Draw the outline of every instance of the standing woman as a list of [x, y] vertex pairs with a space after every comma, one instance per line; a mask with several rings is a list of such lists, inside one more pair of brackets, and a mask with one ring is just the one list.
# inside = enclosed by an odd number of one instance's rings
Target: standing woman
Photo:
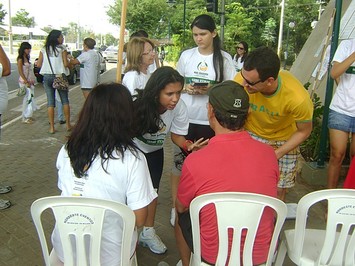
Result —
[[[50, 125], [49, 134], [55, 134], [54, 122], [55, 96], [56, 90], [53, 86], [53, 82], [56, 76], [56, 75], [69, 74], [69, 68], [68, 70], [69, 63], [67, 57], [67, 52], [66, 48], [63, 44], [64, 39], [61, 31], [57, 30], [52, 30], [47, 37], [46, 40], [45, 46], [41, 49], [38, 60], [37, 65], [41, 68], [40, 73], [43, 77], [43, 83], [47, 97], [47, 107], [48, 117]], [[57, 90], [57, 94], [58, 92], [63, 105], [63, 109], [66, 121], [66, 127], [67, 131], [71, 131], [70, 116], [70, 109], [68, 95], [68, 90]]]
[[337, 49], [333, 58], [333, 65], [330, 74], [333, 79], [337, 81], [337, 88], [331, 102], [330, 106], [328, 123], [330, 142], [330, 156], [328, 170], [328, 189], [337, 188], [341, 167], [344, 158], [346, 153], [349, 136], [351, 136], [350, 153], [350, 157], [353, 161], [355, 153], [355, 39], [348, 40], [343, 40]]
[[244, 41], [242, 41], [238, 43], [236, 47], [236, 53], [233, 58], [233, 62], [235, 66], [237, 72], [241, 71], [242, 67], [243, 67], [244, 61], [248, 53], [248, 44]]
[[30, 61], [31, 44], [27, 42], [22, 42], [18, 51], [17, 63], [19, 75], [19, 87], [25, 87], [27, 93], [24, 95], [22, 109], [22, 122], [30, 125], [33, 121], [32, 116], [37, 107], [34, 101], [34, 89], [35, 77], [33, 71], [33, 67]]
[[[186, 138], [192, 141], [197, 140], [201, 138], [208, 139], [215, 135], [209, 125], [206, 106], [209, 98], [207, 94], [212, 84], [220, 83], [225, 80], [233, 80], [236, 73], [232, 58], [228, 53], [222, 50], [221, 42], [216, 29], [216, 25], [212, 17], [206, 14], [196, 16], [191, 25], [192, 34], [197, 47], [184, 51], [179, 58], [177, 65], [177, 69], [184, 78], [185, 82], [182, 98], [187, 105], [189, 117], [189, 130]], [[175, 166], [172, 171], [171, 185], [173, 208], [171, 211], [171, 217], [170, 222], [174, 227], [175, 221], [175, 201], [181, 168], [184, 158], [183, 153], [175, 147], [174, 162]]]
[[141, 37], [133, 37], [129, 42], [127, 48], [127, 63], [125, 68], [125, 72], [122, 83], [124, 85], [128, 88], [132, 95], [134, 95], [136, 89], [143, 89], [149, 78], [151, 74], [147, 68], [154, 62], [155, 58], [155, 51], [153, 42], [147, 38]]
[[[137, 90], [138, 94], [134, 98], [134, 110], [136, 125], [135, 125], [137, 137], [133, 140], [139, 149], [143, 151], [147, 161], [154, 189], [158, 191], [163, 168], [164, 155], [163, 146], [168, 133], [171, 132], [171, 138], [174, 143], [181, 148], [188, 151], [200, 148], [207, 143], [200, 140], [193, 143], [185, 139], [188, 129], [188, 119], [187, 108], [184, 102], [179, 100], [184, 84], [184, 79], [177, 71], [169, 66], [161, 67], [154, 71], [143, 90]], [[149, 248], [153, 253], [160, 254], [165, 253], [167, 249], [165, 245], [156, 234], [154, 227], [154, 222], [157, 203], [157, 198], [148, 205], [148, 215], [143, 229], [139, 237], [139, 244]]]

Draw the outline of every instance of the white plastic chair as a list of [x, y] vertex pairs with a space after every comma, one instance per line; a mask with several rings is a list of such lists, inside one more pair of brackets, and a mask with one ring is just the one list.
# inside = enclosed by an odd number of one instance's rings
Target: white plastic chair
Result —
[[[287, 252], [290, 259], [297, 265], [307, 265], [346, 266], [355, 266], [355, 235], [354, 231], [355, 223], [355, 190], [349, 189], [328, 189], [310, 193], [301, 198], [298, 204], [295, 225], [295, 229], [285, 231], [285, 240], [283, 240], [279, 249], [279, 253], [276, 261], [276, 265], [282, 265]], [[306, 228], [308, 212], [311, 206], [323, 200], [327, 200], [328, 204], [327, 222], [325, 230], [311, 229]]]
[[[135, 216], [133, 211], [126, 205], [107, 200], [79, 197], [71, 197], [53, 196], [37, 199], [31, 206], [31, 214], [39, 237], [43, 255], [46, 266], [59, 265], [63, 265], [56, 257], [54, 250], [49, 254], [45, 233], [43, 229], [41, 217], [42, 213], [47, 209], [52, 209], [56, 222], [62, 243], [65, 263], [65, 266], [78, 265], [76, 266], [93, 265], [100, 265], [100, 252], [102, 229], [105, 213], [108, 210], [116, 213], [122, 218], [123, 224], [121, 254], [117, 255], [121, 257], [121, 265], [125, 266], [137, 263], [135, 255], [130, 262], [131, 246], [131, 242], [135, 227]], [[73, 255], [73, 249], [71, 240], [75, 235], [76, 261]], [[90, 249], [87, 253], [85, 246], [89, 236], [90, 240]], [[88, 256], [89, 262], [87, 260]]]
[[[202, 195], [197, 197], [191, 202], [190, 207], [194, 252], [191, 259], [191, 265], [202, 265], [201, 260], [200, 225], [199, 217], [200, 211], [206, 205], [211, 203], [215, 205], [218, 227], [219, 242], [218, 255], [216, 261], [216, 266], [226, 265], [228, 254], [228, 229], [233, 227], [233, 239], [230, 256], [229, 265], [238, 266], [240, 265], [249, 266], [253, 265], [252, 256], [253, 247], [259, 223], [265, 208], [269, 207], [275, 210], [277, 216], [275, 216], [275, 227], [269, 249], [267, 261], [265, 265], [271, 265], [277, 244], [277, 240], [286, 217], [287, 211], [287, 207], [285, 203], [275, 198], [259, 194], [238, 192], [222, 192], [220, 193], [213, 193]], [[244, 244], [243, 256], [241, 259], [241, 246], [240, 246], [243, 229], [247, 229], [247, 233]]]

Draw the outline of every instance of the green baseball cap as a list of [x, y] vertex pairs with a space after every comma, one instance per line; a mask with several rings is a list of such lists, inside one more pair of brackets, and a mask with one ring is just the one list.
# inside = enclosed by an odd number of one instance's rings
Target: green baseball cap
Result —
[[213, 86], [209, 91], [209, 102], [215, 110], [217, 110], [221, 113], [229, 117], [234, 118], [238, 118], [238, 115], [244, 115], [248, 113], [249, 107], [249, 97], [247, 93], [244, 89], [243, 86], [231, 80], [229, 80], [217, 84]]

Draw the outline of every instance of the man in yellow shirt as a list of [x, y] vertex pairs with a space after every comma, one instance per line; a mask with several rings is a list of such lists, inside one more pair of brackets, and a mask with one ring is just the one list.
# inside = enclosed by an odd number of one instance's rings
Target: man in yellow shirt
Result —
[[273, 146], [279, 163], [280, 177], [278, 184], [278, 197], [284, 201], [286, 194], [286, 190], [294, 186], [297, 167], [298, 158], [300, 154], [299, 149], [299, 145], [308, 138], [312, 130], [313, 105], [308, 93], [301, 83], [289, 71], [280, 71], [280, 61], [278, 56], [272, 49], [265, 47], [260, 47], [249, 53], [245, 60], [243, 68], [235, 77], [235, 81], [243, 85], [250, 98], [250, 114], [246, 123], [246, 128], [253, 138]]

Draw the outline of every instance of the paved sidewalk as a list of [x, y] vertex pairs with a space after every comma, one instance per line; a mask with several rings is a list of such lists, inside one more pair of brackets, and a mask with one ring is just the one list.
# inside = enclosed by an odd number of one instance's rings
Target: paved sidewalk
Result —
[[[57, 153], [65, 141], [66, 135], [65, 125], [55, 124], [57, 132], [52, 136], [47, 133], [49, 127], [45, 104], [34, 114], [35, 122], [30, 125], [21, 123], [21, 119], [3, 126], [0, 147], [0, 183], [13, 186], [13, 191], [7, 194], [0, 195], [0, 198], [11, 200], [13, 206], [0, 212], [0, 266], [17, 265], [24, 265], [28, 266], [43, 265], [43, 260], [38, 238], [30, 216], [30, 206], [33, 201], [41, 197], [60, 194], [57, 188], [57, 175], [55, 165]], [[179, 259], [174, 236], [174, 231], [169, 222], [171, 205], [169, 176], [172, 160], [172, 149], [170, 141], [165, 148], [165, 164], [159, 196], [159, 202], [156, 217], [156, 228], [157, 232], [168, 247], [168, 251], [163, 255], [155, 255], [145, 248], [138, 247], [137, 251], [138, 263], [142, 266], [152, 266], [164, 261], [170, 265], [175, 265]], [[69, 95], [70, 101], [72, 122], [75, 123], [77, 115], [82, 106], [84, 98], [78, 85], [71, 90]], [[296, 188], [291, 191], [286, 199], [290, 202], [296, 202], [305, 194], [316, 189], [298, 182]], [[321, 206], [310, 215], [315, 218], [314, 223], [317, 227], [324, 225], [321, 213], [323, 207]], [[116, 69], [112, 69], [102, 75], [102, 82], [114, 82], [116, 75]], [[290, 228], [294, 226], [294, 220], [286, 221], [285, 228]], [[46, 225], [47, 231], [51, 233], [53, 221], [48, 221]], [[293, 265], [286, 261], [284, 265]]]

